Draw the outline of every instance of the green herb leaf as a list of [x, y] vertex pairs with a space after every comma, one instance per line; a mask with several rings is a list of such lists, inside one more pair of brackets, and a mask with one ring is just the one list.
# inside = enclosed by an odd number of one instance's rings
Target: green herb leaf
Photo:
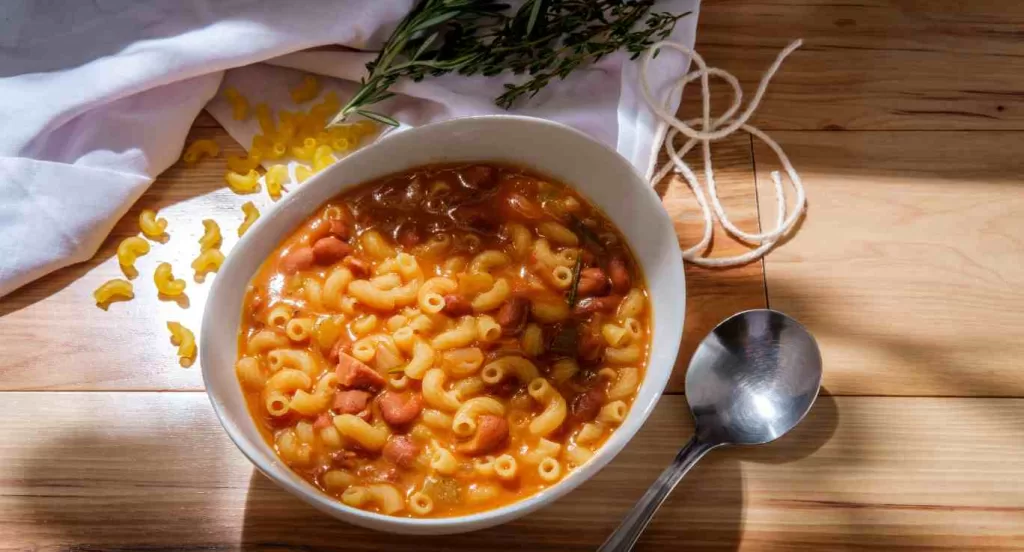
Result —
[[375, 59], [367, 64], [368, 75], [357, 92], [330, 122], [329, 127], [342, 123], [354, 112], [385, 124], [397, 126], [397, 121], [365, 109], [391, 96], [387, 90], [401, 78], [416, 81], [453, 72], [464, 75], [494, 76], [506, 72], [516, 75], [528, 75], [527, 79], [505, 84], [506, 91], [495, 99], [496, 105], [508, 109], [521, 98], [534, 96], [554, 79], [563, 79], [577, 69], [617, 51], [625, 51], [634, 59], [653, 44], [668, 37], [677, 21], [688, 14], [648, 13], [656, 0], [527, 0], [512, 14], [509, 5], [492, 0], [421, 0], [394, 30]]
[[542, 7], [542, 0], [531, 0], [533, 5], [530, 14], [525, 33], [528, 38], [531, 35], [535, 26]]
[[574, 307], [577, 299], [578, 289], [582, 268], [582, 251], [577, 253], [577, 255], [572, 274], [572, 281], [568, 298], [568, 305], [571, 310]]
[[360, 109], [357, 109], [355, 113], [380, 123], [394, 127], [398, 127], [400, 124], [397, 120], [379, 113]]
[[583, 223], [579, 218], [574, 215], [570, 215], [574, 230], [582, 236], [584, 240], [593, 244], [599, 251], [603, 251], [605, 249], [598, 236], [594, 234], [592, 230]]

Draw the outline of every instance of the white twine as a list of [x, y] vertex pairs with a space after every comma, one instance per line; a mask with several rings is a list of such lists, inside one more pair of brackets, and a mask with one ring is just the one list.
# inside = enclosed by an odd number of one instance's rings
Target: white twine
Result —
[[[681, 43], [666, 41], [656, 43], [647, 50], [642, 60], [640, 70], [641, 89], [645, 100], [659, 119], [656, 138], [663, 141], [669, 161], [655, 171], [658, 151], [654, 149], [647, 177], [653, 186], [673, 171], [683, 176], [701, 208], [704, 221], [703, 236], [698, 243], [683, 251], [683, 259], [700, 266], [716, 268], [738, 266], [759, 259], [777, 245], [795, 226], [806, 205], [806, 197], [802, 181], [780, 146], [763, 132], [747, 123], [761, 101], [770, 80], [779, 69], [784, 59], [803, 44], [798, 39], [782, 50], [762, 78], [753, 98], [742, 113], [733, 120], [742, 103], [742, 92], [738, 79], [733, 75], [719, 68], [709, 68], [700, 55]], [[775, 152], [781, 163], [796, 197], [793, 211], [786, 216], [786, 195], [779, 171], [771, 171], [777, 205], [776, 228], [768, 232], [756, 233], [745, 232], [734, 225], [725, 212], [719, 199], [713, 171], [710, 144], [729, 136], [737, 130], [743, 130], [764, 142]], [[676, 81], [676, 94], [680, 94], [688, 83], [700, 78], [702, 97], [702, 117], [683, 122], [668, 111], [668, 102], [661, 103], [654, 99], [647, 77], [650, 61], [659, 49], [672, 49], [691, 57], [697, 68]], [[710, 243], [715, 218], [730, 235], [757, 247], [741, 255], [710, 258], [702, 256]], [[710, 92], [709, 81], [711, 76], [720, 77], [733, 88], [733, 103], [719, 118], [712, 119], [710, 108]], [[692, 169], [681, 158], [700, 141], [702, 147], [707, 195]], [[673, 149], [674, 139], [681, 134], [689, 139], [680, 149]], [[692, 127], [698, 123], [702, 124], [699, 130]]]

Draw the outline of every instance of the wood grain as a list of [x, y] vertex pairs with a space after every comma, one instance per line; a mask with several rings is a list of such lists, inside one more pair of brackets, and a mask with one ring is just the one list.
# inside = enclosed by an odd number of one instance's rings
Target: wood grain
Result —
[[[697, 48], [711, 64], [736, 73], [749, 96], [777, 52], [794, 37], [807, 39], [776, 76], [753, 122], [779, 139], [806, 180], [811, 207], [799, 235], [763, 262], [723, 272], [687, 267], [688, 321], [670, 390], [679, 392], [689, 355], [698, 340], [725, 315], [769, 303], [807, 323], [821, 343], [829, 391], [795, 433], [763, 448], [714, 451], [678, 488], [644, 537], [638, 550], [1024, 550], [1024, 376], [1018, 366], [1024, 355], [1024, 240], [1024, 132], [1024, 116], [1024, 4], [1000, 1], [711, 0], [702, 5]], [[204, 217], [220, 221], [228, 251], [246, 199], [265, 207], [268, 197], [238, 197], [222, 188], [223, 157], [190, 170], [176, 165], [163, 175], [119, 224], [93, 260], [53, 274], [1, 299], [0, 423], [0, 550], [494, 550], [593, 550], [693, 431], [682, 396], [665, 396], [637, 438], [598, 476], [548, 509], [501, 528], [448, 538], [404, 538], [366, 531], [326, 518], [257, 473], [223, 434], [203, 393], [198, 367], [179, 368], [163, 322], [174, 318], [197, 330], [208, 284], [194, 284], [189, 268]], [[725, 206], [741, 228], [752, 228], [772, 226], [768, 174], [776, 160], [764, 147], [739, 136], [715, 145], [716, 167]], [[135, 300], [100, 311], [92, 305], [91, 290], [121, 272], [112, 256], [119, 240], [136, 232], [136, 217], [142, 208], [157, 208], [171, 223], [171, 240], [140, 260]], [[669, 180], [658, 187], [684, 247], [700, 236], [697, 208], [681, 180]], [[165, 259], [189, 282], [187, 309], [156, 299], [150, 274]], [[212, 137], [230, 155], [242, 150], [204, 113], [194, 123], [190, 139]], [[744, 248], [716, 230], [713, 254], [736, 253]], [[697, 114], [697, 96], [691, 88], [680, 112]]]
[[[811, 3], [789, 0], [735, 0], [704, 3], [701, 9], [696, 49], [710, 64], [736, 74], [749, 96], [779, 51], [795, 38], [805, 38], [805, 45], [787, 60], [771, 85], [765, 100], [752, 122], [763, 129], [826, 130], [962, 129], [1024, 130], [1024, 99], [1020, 75], [1024, 73], [1024, 3], [995, 0], [964, 2], [948, 1], [870, 1], [824, 0]], [[684, 97], [685, 112], [692, 117], [700, 112], [697, 93]], [[728, 93], [724, 86], [720, 91], [716, 113], [722, 112]]]
[[[134, 549], [279, 549], [413, 550], [417, 549], [482, 550], [504, 541], [526, 550], [593, 550], [692, 431], [681, 396], [665, 397], [643, 430], [624, 452], [595, 478], [550, 508], [503, 527], [460, 536], [431, 538], [389, 536], [362, 530], [320, 514], [258, 475], [224, 435], [202, 393], [0, 393], [0, 407], [8, 416], [0, 435], [0, 549]], [[868, 546], [890, 549], [1009, 550], [1024, 545], [1024, 458], [1017, 449], [1024, 438], [1024, 400], [855, 398], [825, 396], [797, 432], [768, 447], [713, 451], [678, 488], [641, 542], [640, 550], [712, 549], [769, 550], [853, 549]]]
[[[703, 268], [689, 263], [685, 264], [687, 304], [685, 324], [680, 353], [668, 388], [669, 392], [682, 392], [687, 365], [699, 342], [721, 321], [736, 312], [766, 306], [762, 265], [760, 261], [729, 270]], [[759, 226], [756, 194], [749, 193], [754, 185], [754, 167], [749, 136], [737, 134], [714, 144], [712, 148], [712, 160], [722, 204], [729, 216], [742, 229], [755, 232]], [[663, 205], [675, 222], [681, 249], [686, 249], [699, 242], [704, 230], [700, 208], [684, 179], [677, 175], [670, 175], [656, 187], [663, 200]], [[747, 251], [747, 247], [730, 236], [716, 223], [711, 244], [706, 254], [710, 257], [733, 256]], [[684, 158], [698, 174], [703, 175], [703, 161], [698, 149]], [[663, 151], [658, 164], [668, 161]]]
[[[270, 204], [267, 195], [236, 196], [224, 187], [225, 155], [242, 155], [242, 148], [220, 128], [193, 127], [188, 139], [210, 138], [216, 140], [222, 150], [221, 158], [205, 160], [194, 168], [178, 163], [163, 174], [117, 224], [92, 260], [55, 272], [12, 293], [0, 301], [0, 334], [9, 338], [0, 379], [0, 390], [79, 389], [203, 389], [198, 364], [187, 371], [178, 366], [175, 347], [170, 344], [165, 322], [173, 319], [198, 333], [204, 304], [212, 276], [200, 285], [194, 281], [190, 263], [199, 253], [198, 239], [203, 233], [202, 219], [211, 218], [220, 224], [224, 240], [223, 250], [226, 254], [237, 240], [236, 230], [242, 219], [241, 204], [252, 199], [259, 205]], [[138, 233], [138, 214], [144, 209], [154, 209], [169, 222], [167, 243], [152, 243], [150, 253], [136, 261], [139, 276], [134, 280], [135, 300], [112, 304], [106, 312], [95, 307], [91, 292], [107, 279], [123, 277], [115, 255], [120, 240]], [[171, 262], [175, 276], [186, 280], [187, 304], [158, 300], [152, 274], [159, 262]]]
[[[192, 281], [190, 263], [198, 253], [197, 241], [202, 232], [201, 220], [209, 218], [219, 222], [224, 236], [223, 252], [228, 253], [237, 239], [235, 231], [242, 218], [240, 205], [252, 199], [264, 211], [271, 203], [265, 193], [241, 197], [224, 188], [225, 155], [240, 155], [243, 149], [221, 129], [200, 126], [198, 120], [188, 139], [214, 138], [223, 150], [221, 158], [205, 160], [194, 168], [179, 163], [163, 174], [121, 220], [93, 259], [50, 275], [7, 296], [0, 306], [0, 334], [17, 337], [8, 345], [5, 369], [0, 371], [0, 390], [202, 390], [198, 361], [191, 369], [180, 369], [164, 323], [177, 320], [198, 333], [211, 277], [203, 285]], [[760, 262], [726, 272], [687, 266], [687, 319], [683, 345], [668, 392], [681, 392], [686, 365], [697, 343], [722, 319], [739, 310], [764, 306], [764, 288]], [[138, 233], [137, 214], [150, 207], [169, 220], [169, 242], [153, 245], [150, 254], [139, 259], [135, 300], [114, 304], [105, 312], [94, 307], [91, 292], [104, 281], [122, 275], [115, 256], [117, 244], [126, 237]], [[715, 162], [723, 202], [742, 228], [758, 227], [753, 166], [749, 138], [738, 136], [715, 146]], [[674, 218], [683, 248], [698, 241], [702, 232], [698, 207], [682, 180], [670, 177], [658, 187], [666, 208]], [[157, 263], [171, 262], [177, 276], [187, 279], [188, 306], [158, 299], [151, 277]], [[710, 253], [714, 255], [734, 254], [745, 248], [717, 230]], [[703, 166], [695, 154], [690, 156], [696, 167]], [[54, 350], [70, 353], [54, 356]]]
[[[1024, 396], [1024, 375], [1019, 366], [1024, 354], [1024, 263], [1024, 182], [1021, 178], [1024, 147], [1017, 132], [867, 132], [845, 133], [776, 132], [772, 134], [798, 163], [808, 191], [810, 210], [798, 235], [766, 259], [767, 287], [771, 306], [794, 315], [808, 325], [821, 344], [826, 368], [825, 383], [835, 394], [978, 396]], [[755, 150], [764, 227], [774, 228], [773, 197], [767, 171], [773, 169], [771, 152], [760, 144]]]

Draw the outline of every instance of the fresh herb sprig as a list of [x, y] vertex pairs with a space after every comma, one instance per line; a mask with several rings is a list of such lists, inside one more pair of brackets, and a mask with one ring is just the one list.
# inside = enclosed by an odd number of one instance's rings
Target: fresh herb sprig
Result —
[[570, 309], [576, 306], [579, 285], [582, 269], [582, 253], [578, 253], [572, 270], [572, 278], [569, 295], [568, 294], [567, 303]]
[[394, 119], [368, 109], [372, 105], [391, 97], [390, 88], [401, 78], [416, 80], [454, 72], [464, 75], [495, 76], [505, 71], [529, 77], [505, 84], [505, 91], [494, 102], [507, 110], [520, 98], [534, 96], [554, 79], [563, 79], [576, 69], [620, 50], [629, 52], [633, 60], [652, 44], [668, 37], [677, 20], [688, 14], [648, 13], [655, 0], [527, 0], [515, 13], [507, 13], [509, 5], [491, 0], [421, 0], [393, 31], [375, 60], [367, 64], [368, 73], [357, 92], [332, 120], [331, 125], [339, 124], [355, 113], [385, 124], [398, 126]]

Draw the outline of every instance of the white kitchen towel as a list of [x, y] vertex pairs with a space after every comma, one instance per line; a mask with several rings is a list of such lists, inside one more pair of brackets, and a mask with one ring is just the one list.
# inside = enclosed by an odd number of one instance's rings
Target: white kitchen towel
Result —
[[[373, 53], [305, 49], [332, 44], [372, 52], [413, 5], [413, 0], [67, 0], [8, 0], [0, 4], [0, 198], [0, 297], [53, 270], [90, 258], [117, 221], [155, 178], [179, 157], [192, 120], [217, 93], [223, 79], [251, 97], [281, 109], [288, 105], [287, 89], [295, 84], [299, 70], [330, 76], [328, 88], [350, 94]], [[637, 65], [620, 52], [555, 83], [511, 112], [553, 119], [575, 127], [612, 146], [646, 174], [658, 124], [639, 95]], [[500, 112], [493, 102], [506, 78], [446, 76], [394, 87], [400, 95], [379, 108], [411, 126], [455, 117]], [[678, 21], [671, 39], [693, 46], [700, 0], [661, 0], [652, 10], [692, 14]], [[207, 107], [232, 135], [247, 147], [255, 128], [252, 122], [233, 122], [219, 98]], [[652, 83], [656, 93], [668, 94], [671, 78], [685, 72], [687, 60], [663, 55], [662, 81]]]

